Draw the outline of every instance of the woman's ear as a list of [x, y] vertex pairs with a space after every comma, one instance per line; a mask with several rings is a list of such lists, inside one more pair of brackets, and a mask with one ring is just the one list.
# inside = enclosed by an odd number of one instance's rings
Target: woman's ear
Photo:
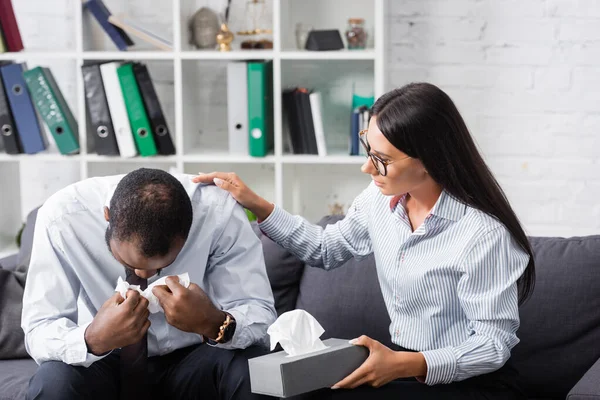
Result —
[[109, 221], [109, 208], [105, 206], [104, 207], [104, 217], [107, 222]]

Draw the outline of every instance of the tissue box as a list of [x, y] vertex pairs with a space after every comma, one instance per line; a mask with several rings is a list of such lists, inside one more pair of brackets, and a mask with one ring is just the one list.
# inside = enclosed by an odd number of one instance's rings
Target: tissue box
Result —
[[258, 357], [249, 359], [249, 368], [252, 392], [256, 393], [284, 398], [319, 389], [331, 387], [354, 371], [367, 359], [369, 352], [367, 348], [350, 344], [347, 339], [327, 339], [322, 342], [329, 348], [303, 355], [290, 357], [285, 352], [281, 351]]

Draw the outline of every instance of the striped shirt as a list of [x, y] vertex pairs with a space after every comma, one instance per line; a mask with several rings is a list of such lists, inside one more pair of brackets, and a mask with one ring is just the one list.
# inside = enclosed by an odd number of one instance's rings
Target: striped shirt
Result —
[[324, 228], [309, 223], [301, 217], [292, 215], [277, 206], [269, 217], [260, 223], [261, 230], [271, 238], [310, 265], [328, 270], [338, 267], [352, 257], [363, 257], [374, 253], [381, 290], [391, 321], [389, 329], [392, 342], [402, 347], [422, 352], [427, 362], [426, 384], [431, 385], [458, 381], [497, 370], [509, 359], [511, 350], [519, 341], [516, 335], [519, 324], [517, 281], [524, 271], [529, 261], [529, 255], [521, 249], [504, 225], [494, 218], [459, 201], [443, 191], [420, 227], [413, 231], [405, 207], [406, 194], [400, 198], [384, 196], [373, 183], [354, 200], [344, 219]]

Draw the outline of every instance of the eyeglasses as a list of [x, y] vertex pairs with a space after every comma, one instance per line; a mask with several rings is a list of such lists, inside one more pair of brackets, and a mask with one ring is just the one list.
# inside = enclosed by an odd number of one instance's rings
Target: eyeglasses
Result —
[[384, 160], [371, 152], [371, 148], [366, 139], [366, 134], [368, 130], [364, 129], [359, 132], [359, 139], [367, 154], [378, 173], [382, 176], [387, 176], [387, 166], [397, 161], [403, 160], [411, 157], [408, 156], [398, 160], [394, 160], [388, 161]]

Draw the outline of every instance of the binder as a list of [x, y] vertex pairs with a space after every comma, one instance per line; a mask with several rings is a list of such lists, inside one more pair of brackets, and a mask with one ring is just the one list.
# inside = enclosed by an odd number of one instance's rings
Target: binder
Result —
[[18, 154], [22, 152], [22, 148], [17, 130], [13, 120], [10, 108], [2, 79], [0, 79], [0, 136], [4, 144], [4, 149], [7, 154]]
[[28, 154], [34, 154], [44, 150], [48, 147], [45, 136], [41, 130], [38, 119], [24, 80], [23, 75], [24, 65], [15, 63], [0, 67], [0, 72], [6, 91], [14, 121], [21, 140], [23, 151]]
[[247, 63], [248, 79], [248, 113], [249, 145], [249, 155], [255, 157], [264, 157], [273, 147], [273, 107], [272, 103], [273, 99], [272, 92], [272, 61], [252, 61]]
[[248, 109], [248, 83], [247, 62], [231, 62], [227, 64], [227, 103], [228, 125], [229, 154], [238, 154], [249, 155]]
[[90, 11], [101, 26], [109, 36], [117, 48], [122, 51], [126, 51], [129, 46], [133, 46], [135, 44], [128, 35], [120, 28], [110, 23], [109, 20], [111, 13], [105, 5], [102, 0], [86, 0], [84, 6]]
[[293, 154], [304, 154], [305, 152], [300, 119], [300, 105], [296, 98], [296, 89], [287, 89], [283, 91], [282, 100], [282, 104], [286, 117], [292, 151]]
[[170, 155], [175, 154], [175, 149], [170, 132], [150, 75], [146, 65], [136, 62], [133, 66], [133, 71], [140, 91], [147, 115], [149, 119], [153, 137], [159, 154], [164, 155]]
[[133, 65], [130, 63], [126, 63], [117, 68], [117, 72], [126, 108], [134, 138], [138, 150], [141, 156], [151, 156], [157, 154], [157, 149], [152, 135], [152, 131], [148, 117], [145, 110], [143, 102], [133, 71]]
[[10, 52], [18, 52], [24, 49], [21, 36], [14, 12], [11, 0], [0, 0], [0, 24], [2, 28], [2, 32], [5, 40], [6, 46]]
[[359, 146], [360, 148], [359, 139], [359, 135], [358, 135], [360, 127], [361, 111], [357, 109], [352, 111], [351, 120], [350, 142], [350, 146], [349, 155], [359, 155]]
[[129, 157], [133, 157], [138, 154], [131, 129], [124, 100], [123, 95], [117, 74], [117, 69], [120, 63], [116, 62], [105, 63], [100, 65], [100, 70], [114, 130], [117, 140], [120, 155], [125, 158]]
[[310, 102], [309, 94], [308, 90], [304, 88], [299, 88], [296, 93], [301, 106], [301, 112], [300, 119], [302, 123], [302, 136], [305, 143], [305, 153], [308, 154], [314, 155], [318, 154], [316, 139]]
[[310, 103], [315, 136], [317, 148], [317, 152], [319, 156], [326, 156], [327, 152], [322, 115], [322, 109], [321, 92], [312, 92], [309, 96]]
[[99, 64], [91, 64], [82, 66], [82, 70], [87, 112], [89, 118], [88, 131], [91, 131], [94, 140], [95, 150], [97, 154], [110, 156], [119, 155], [119, 150], [106, 96], [102, 79], [100, 68]]
[[79, 153], [78, 128], [77, 123], [71, 111], [50, 70], [44, 67], [36, 67], [36, 68], [26, 71], [23, 74], [35, 107], [48, 127], [54, 139], [61, 154], [66, 155]]

